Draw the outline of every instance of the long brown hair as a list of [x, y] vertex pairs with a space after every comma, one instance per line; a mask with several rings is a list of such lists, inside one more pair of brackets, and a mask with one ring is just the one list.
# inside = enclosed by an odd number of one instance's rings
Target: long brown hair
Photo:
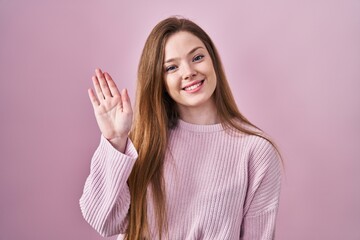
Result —
[[163, 64], [165, 44], [167, 40], [171, 35], [180, 31], [186, 31], [198, 37], [205, 45], [210, 55], [217, 78], [217, 83], [213, 98], [214, 97], [219, 117], [224, 128], [233, 130], [248, 134], [261, 136], [267, 139], [272, 143], [269, 139], [262, 135], [262, 131], [246, 119], [239, 111], [227, 81], [219, 55], [212, 41], [205, 31], [193, 22], [187, 19], [176, 17], [170, 17], [157, 24], [153, 29], [147, 39], [141, 56], [138, 71], [138, 77], [136, 97], [135, 116], [132, 130], [130, 136], [137, 150], [139, 155], [128, 181], [131, 197], [131, 202], [129, 216], [129, 223], [127, 231], [127, 240], [150, 239], [150, 232], [147, 215], [147, 192], [149, 186], [154, 206], [157, 229], [160, 239], [164, 232], [167, 232], [166, 217], [166, 202], [163, 175], [164, 158], [167, 147], [169, 129], [176, 127], [179, 114], [176, 103], [167, 93], [165, 89]]

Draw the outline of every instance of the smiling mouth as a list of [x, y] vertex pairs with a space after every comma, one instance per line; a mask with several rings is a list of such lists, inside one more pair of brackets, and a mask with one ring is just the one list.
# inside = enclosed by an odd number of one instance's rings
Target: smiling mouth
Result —
[[182, 88], [182, 90], [189, 91], [193, 90], [197, 88], [203, 84], [205, 80], [201, 80], [201, 81], [193, 85], [186, 87]]

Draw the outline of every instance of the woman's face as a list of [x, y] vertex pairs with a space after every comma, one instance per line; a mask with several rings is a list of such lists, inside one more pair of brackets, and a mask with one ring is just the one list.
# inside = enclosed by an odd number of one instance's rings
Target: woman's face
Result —
[[205, 46], [201, 40], [189, 32], [181, 31], [170, 36], [165, 45], [164, 70], [164, 75], [166, 90], [173, 100], [178, 104], [180, 112], [193, 108], [214, 107], [214, 102], [212, 96], [216, 87], [217, 81], [215, 72], [211, 58]]

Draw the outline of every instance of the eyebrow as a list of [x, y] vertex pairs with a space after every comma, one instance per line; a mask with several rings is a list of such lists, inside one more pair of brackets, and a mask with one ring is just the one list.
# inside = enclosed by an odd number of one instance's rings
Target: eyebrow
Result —
[[[194, 48], [186, 55], [189, 55], [193, 53], [197, 50], [201, 48], [202, 48], [204, 47], [199, 46]], [[175, 60], [179, 58], [172, 58], [167, 60], [163, 63], [167, 63]]]

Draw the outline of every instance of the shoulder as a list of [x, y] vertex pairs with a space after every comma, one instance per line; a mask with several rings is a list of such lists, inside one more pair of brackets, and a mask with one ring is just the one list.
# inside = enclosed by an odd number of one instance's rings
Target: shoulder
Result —
[[265, 154], [276, 153], [277, 151], [275, 146], [268, 136], [262, 135], [264, 136], [252, 135], [248, 135], [246, 138], [249, 143], [249, 147], [252, 154], [252, 155], [256, 155], [259, 156], [263, 154]]
[[[238, 125], [240, 129], [235, 129], [232, 127], [228, 128], [230, 135], [234, 137], [239, 139], [250, 153], [252, 155], [260, 155], [266, 153], [276, 153], [278, 152], [274, 142], [265, 132], [258, 128], [242, 122], [240, 120], [236, 120], [236, 125]], [[243, 131], [238, 130], [242, 129]]]
[[264, 173], [268, 171], [277, 172], [277, 175], [280, 174], [281, 164], [281, 158], [279, 153], [277, 149], [274, 144], [268, 139], [264, 137], [258, 136], [252, 135], [254, 136], [248, 136], [249, 142], [249, 152], [248, 167], [250, 171], [258, 171]]
[[242, 126], [247, 130], [251, 131], [253, 134], [248, 133], [238, 130], [231, 131], [227, 133], [229, 139], [228, 143], [232, 145], [237, 147], [241, 155], [246, 156], [249, 167], [256, 165], [276, 165], [281, 163], [281, 158], [278, 150], [273, 140], [265, 133], [259, 129], [251, 126]]

